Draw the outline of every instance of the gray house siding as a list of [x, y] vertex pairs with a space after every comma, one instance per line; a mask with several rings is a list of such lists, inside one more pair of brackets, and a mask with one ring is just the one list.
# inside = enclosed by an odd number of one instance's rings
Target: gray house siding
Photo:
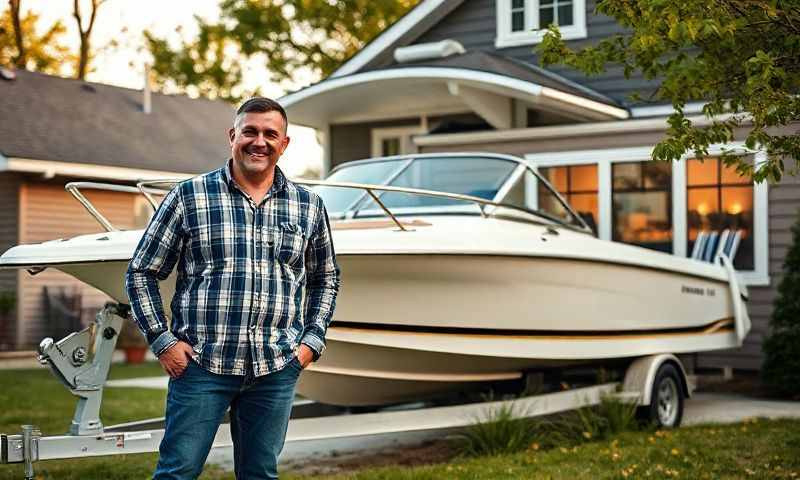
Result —
[[[4, 252], [9, 248], [17, 244], [19, 240], [18, 222], [19, 218], [19, 191], [20, 177], [15, 174], [5, 172], [0, 174], [0, 252]], [[12, 348], [16, 341], [16, 307], [5, 315], [0, 312], [0, 350]], [[5, 294], [9, 293], [18, 298], [18, 272], [14, 270], [0, 270], [0, 293]]]
[[[739, 369], [760, 370], [762, 359], [761, 345], [769, 329], [769, 320], [781, 275], [781, 269], [791, 242], [791, 227], [800, 213], [800, 176], [787, 176], [778, 184], [770, 187], [768, 208], [769, 266], [770, 286], [749, 287], [750, 298], [748, 309], [752, 323], [752, 329], [741, 348], [687, 356], [698, 368], [719, 368], [728, 366]], [[424, 152], [464, 151], [482, 151], [504, 153], [520, 156], [532, 153], [634, 147], [656, 144], [663, 136], [661, 131], [630, 133], [620, 134], [544, 139], [473, 144], [452, 144], [446, 147], [427, 147], [420, 149]], [[738, 132], [737, 138], [742, 138], [742, 132]]]
[[332, 168], [348, 161], [371, 158], [371, 131], [375, 128], [383, 128], [419, 125], [419, 118], [410, 118], [389, 121], [371, 122], [331, 125], [331, 138], [330, 147]]
[[[413, 32], [406, 37], [405, 45], [411, 44], [433, 42], [449, 39], [457, 40], [468, 50], [484, 51], [504, 55], [519, 60], [538, 65], [539, 59], [533, 52], [535, 45], [499, 49], [495, 48], [496, 28], [496, 0], [470, 0], [464, 2], [444, 18], [423, 33], [415, 36]], [[611, 68], [602, 75], [590, 78], [579, 72], [563, 66], [549, 66], [549, 70], [606, 95], [625, 105], [642, 102], [632, 102], [629, 97], [632, 92], [639, 91], [646, 99], [657, 83], [646, 80], [640, 76], [625, 79], [622, 68]], [[594, 14], [595, 2], [591, 0], [586, 1], [587, 38], [568, 41], [568, 45], [573, 48], [579, 48], [596, 43], [602, 39], [625, 31], [610, 17]], [[393, 64], [393, 48], [389, 48], [367, 65], [366, 69], [380, 68]]]

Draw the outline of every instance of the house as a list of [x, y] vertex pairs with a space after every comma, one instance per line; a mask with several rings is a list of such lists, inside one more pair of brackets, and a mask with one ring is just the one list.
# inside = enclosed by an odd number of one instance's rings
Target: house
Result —
[[[631, 94], [638, 91], [643, 99], [658, 85], [641, 77], [625, 78], [620, 67], [591, 78], [565, 67], [540, 68], [534, 48], [543, 35], [534, 29], [555, 22], [572, 48], [585, 46], [623, 30], [612, 18], [594, 14], [595, 0], [422, 0], [416, 7], [372, 41], [325, 80], [280, 98], [292, 122], [316, 129], [323, 144], [326, 171], [346, 162], [373, 156], [420, 152], [487, 151], [511, 154], [525, 158], [565, 196], [580, 213], [594, 223], [599, 238], [635, 244], [681, 256], [690, 253], [701, 230], [741, 229], [743, 239], [734, 262], [749, 290], [753, 328], [742, 349], [695, 356], [695, 366], [758, 369], [761, 363], [761, 346], [791, 234], [790, 228], [800, 206], [800, 179], [788, 176], [778, 185], [756, 184], [740, 177], [716, 158], [701, 161], [690, 158], [669, 164], [648, 162], [652, 148], [663, 136], [671, 106], [631, 100]], [[737, 153], [756, 163], [764, 161], [766, 154], [734, 143]], [[687, 110], [702, 125], [701, 103], [687, 105]], [[723, 145], [716, 145], [709, 153], [720, 154]]]
[[[7, 71], [0, 81], [0, 252], [20, 243], [34, 243], [99, 231], [101, 227], [64, 189], [65, 183], [72, 181], [96, 181], [133, 185], [139, 179], [184, 177], [217, 168], [229, 155], [226, 134], [234, 114], [233, 106], [223, 102], [163, 95], [22, 71], [9, 75]], [[24, 271], [0, 270], [0, 295], [16, 299], [12, 312], [0, 312], [0, 349], [30, 348], [46, 336], [59, 336], [90, 320], [107, 299], [102, 293], [58, 271], [46, 270], [33, 276]], [[151, 212], [144, 198], [132, 193], [86, 190], [87, 197], [118, 228], [144, 227]]]

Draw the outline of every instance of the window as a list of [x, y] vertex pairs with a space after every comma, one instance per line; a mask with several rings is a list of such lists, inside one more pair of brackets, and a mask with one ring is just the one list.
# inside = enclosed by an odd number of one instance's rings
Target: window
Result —
[[497, 0], [497, 34], [495, 46], [501, 48], [533, 44], [540, 42], [547, 27], [552, 24], [559, 26], [563, 39], [568, 39], [586, 38], [585, 0]]
[[418, 126], [407, 126], [403, 127], [379, 128], [372, 129], [371, 133], [372, 139], [372, 157], [381, 157], [415, 153], [416, 149], [412, 139], [413, 135], [423, 133], [422, 129]]
[[523, 175], [518, 178], [512, 187], [501, 200], [502, 203], [516, 206], [525, 209], [534, 210], [546, 217], [557, 220], [579, 227], [583, 227], [580, 221], [565, 205], [552, 189], [544, 185], [530, 169], [526, 169]]
[[718, 158], [708, 158], [704, 160], [692, 159], [687, 161], [687, 251], [691, 252], [700, 231], [719, 232], [728, 229], [741, 232], [741, 240], [734, 261], [735, 268], [739, 270], [754, 270], [753, 219], [753, 207], [754, 203], [753, 184], [750, 180], [739, 176], [733, 168], [727, 166]]
[[[596, 234], [598, 222], [598, 173], [596, 164], [584, 165], [542, 168], [538, 171], [564, 198], [592, 229]], [[540, 185], [539, 190], [540, 198], [544, 187]], [[543, 205], [541, 197], [539, 201]]]
[[[749, 286], [769, 285], [769, 189], [766, 182], [756, 183], [739, 177], [734, 170], [726, 167], [719, 157], [724, 150], [747, 156], [755, 166], [767, 161], [767, 152], [749, 150], [744, 144], [710, 145], [707, 159], [702, 162], [693, 158], [685, 158], [671, 163], [653, 163], [649, 160], [652, 153], [652, 146], [532, 153], [524, 157], [561, 190], [570, 173], [567, 169], [585, 165], [597, 165], [597, 229], [599, 238], [630, 243], [686, 257], [691, 255], [699, 231], [718, 232], [727, 229], [742, 232], [734, 264], [742, 280]], [[572, 199], [577, 210], [583, 210], [580, 203]]]
[[619, 163], [612, 165], [612, 202], [613, 206], [612, 239], [660, 251], [673, 253], [672, 234], [671, 163], [647, 161]]

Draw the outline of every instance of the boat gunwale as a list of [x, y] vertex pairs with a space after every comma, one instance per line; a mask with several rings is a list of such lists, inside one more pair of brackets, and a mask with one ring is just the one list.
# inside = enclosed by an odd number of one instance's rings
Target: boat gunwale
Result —
[[[422, 256], [426, 255], [437, 256], [459, 256], [466, 257], [475, 256], [480, 257], [485, 256], [511, 258], [540, 258], [586, 262], [600, 264], [623, 266], [645, 270], [684, 275], [688, 277], [717, 282], [728, 285], [729, 279], [725, 278], [724, 269], [717, 272], [692, 272], [664, 267], [640, 264], [620, 259], [611, 260], [598, 257], [591, 258], [558, 254], [537, 253], [523, 254], [512, 254], [480, 251], [463, 253], [428, 251], [408, 252], [389, 252], [349, 250], [337, 250], [336, 257], [375, 256]], [[132, 258], [128, 256], [118, 258], [108, 258], [92, 260], [55, 260], [47, 262], [38, 261], [34, 262], [5, 262], [2, 256], [0, 256], [0, 270], [45, 267], [51, 268], [60, 265], [74, 265], [115, 262], [129, 262]], [[39, 246], [42, 244], [24, 245], [27, 246]], [[741, 298], [748, 299], [743, 294]]]

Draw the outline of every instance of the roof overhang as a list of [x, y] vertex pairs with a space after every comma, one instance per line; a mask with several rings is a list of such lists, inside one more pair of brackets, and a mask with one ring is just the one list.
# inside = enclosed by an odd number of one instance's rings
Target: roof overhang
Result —
[[511, 99], [519, 100], [533, 108], [555, 112], [583, 121], [628, 119], [630, 113], [625, 109], [526, 81], [492, 72], [450, 67], [404, 67], [378, 70], [331, 78], [280, 98], [279, 102], [284, 106], [292, 123], [322, 129], [331, 124], [366, 119], [416, 117], [441, 113], [475, 111], [498, 129], [504, 127], [503, 118], [511, 118]]
[[34, 174], [39, 174], [46, 178], [52, 178], [58, 176], [81, 178], [92, 178], [128, 182], [144, 180], [152, 180], [170, 178], [188, 178], [196, 175], [184, 172], [162, 171], [79, 163], [9, 157], [0, 156], [0, 171]]

